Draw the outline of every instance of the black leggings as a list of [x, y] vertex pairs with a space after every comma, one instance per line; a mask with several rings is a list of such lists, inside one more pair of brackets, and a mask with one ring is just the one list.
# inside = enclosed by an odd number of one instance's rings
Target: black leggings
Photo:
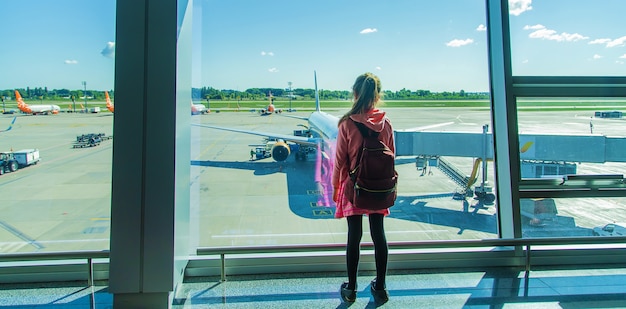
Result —
[[[383, 289], [385, 285], [388, 255], [388, 250], [383, 223], [384, 215], [380, 214], [372, 214], [368, 215], [370, 228], [370, 233], [374, 244], [376, 268], [376, 288]], [[348, 280], [348, 289], [354, 290], [356, 287], [358, 267], [360, 255], [360, 244], [363, 232], [362, 223], [362, 215], [347, 216], [348, 228], [348, 237], [346, 253]]]

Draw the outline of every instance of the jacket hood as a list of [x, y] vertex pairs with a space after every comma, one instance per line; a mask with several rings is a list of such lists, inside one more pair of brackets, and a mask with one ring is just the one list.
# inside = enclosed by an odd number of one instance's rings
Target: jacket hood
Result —
[[356, 114], [350, 115], [350, 118], [355, 121], [361, 123], [365, 125], [372, 130], [376, 132], [380, 132], [383, 130], [385, 123], [385, 117], [386, 113], [384, 111], [377, 109], [372, 109], [366, 113], [360, 114]]

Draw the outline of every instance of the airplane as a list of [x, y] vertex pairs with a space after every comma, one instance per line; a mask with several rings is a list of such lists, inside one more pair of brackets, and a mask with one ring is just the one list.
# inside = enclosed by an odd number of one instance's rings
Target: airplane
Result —
[[0, 130], [0, 133], [9, 131], [13, 128], [12, 127], [15, 122], [17, 117], [14, 117], [8, 128], [3, 130]]
[[260, 114], [263, 115], [270, 115], [274, 113], [282, 113], [282, 109], [276, 109], [274, 103], [273, 105], [274, 98], [271, 92], [271, 90], [268, 95], [268, 97], [269, 103], [267, 107], [260, 110]]
[[[191, 111], [192, 115], [202, 114], [206, 114], [210, 111], [202, 104], [193, 104], [192, 102], [191, 107]], [[105, 91], [106, 107], [111, 113], [114, 113], [114, 105], [112, 102], [108, 93], [108, 91]], [[82, 104], [81, 107], [82, 109]]]
[[106, 92], [105, 90], [106, 107], [111, 113], [114, 113], [114, 105], [111, 101], [110, 97], [107, 90]]
[[[296, 159], [305, 159], [307, 155], [317, 149], [323, 150], [334, 149], [338, 132], [338, 124], [339, 118], [335, 116], [321, 111], [320, 108], [319, 96], [317, 90], [317, 83], [316, 74], [314, 71], [315, 85], [315, 94], [316, 110], [307, 117], [300, 117], [293, 115], [287, 116], [308, 121], [308, 125], [304, 126], [307, 130], [296, 130], [293, 135], [266, 132], [254, 131], [203, 124], [191, 124], [196, 126], [233, 132], [249, 134], [265, 137], [267, 139], [266, 144], [271, 150], [271, 156], [274, 160], [279, 162], [284, 161], [288, 158], [292, 151], [296, 151]], [[324, 153], [331, 158], [335, 158], [329, 153]]]
[[300, 117], [293, 115], [287, 116], [298, 119], [306, 120], [308, 123], [305, 130], [294, 130], [294, 135], [272, 133], [231, 128], [202, 124], [191, 124], [200, 127], [234, 132], [262, 136], [266, 138], [266, 148], [270, 149], [271, 156], [275, 161], [280, 162], [287, 160], [293, 150], [294, 151], [296, 160], [306, 160], [309, 153], [315, 153], [315, 173], [314, 180], [318, 187], [318, 198], [317, 205], [324, 205], [329, 206], [334, 205], [332, 198], [332, 170], [334, 166], [336, 142], [338, 131], [338, 126], [339, 118], [335, 116], [321, 111], [317, 86], [316, 72], [314, 70], [315, 90], [315, 96], [316, 110], [311, 113], [308, 117]]
[[210, 113], [210, 110], [206, 108], [203, 104], [193, 104], [193, 102], [191, 102], [191, 115], [197, 115]]
[[53, 104], [47, 105], [42, 104], [36, 105], [29, 105], [25, 103], [23, 99], [18, 90], [15, 90], [15, 96], [18, 103], [18, 108], [22, 112], [35, 115], [38, 114], [46, 114], [44, 115], [53, 114], [58, 114], [61, 108], [57, 105], [51, 105]]

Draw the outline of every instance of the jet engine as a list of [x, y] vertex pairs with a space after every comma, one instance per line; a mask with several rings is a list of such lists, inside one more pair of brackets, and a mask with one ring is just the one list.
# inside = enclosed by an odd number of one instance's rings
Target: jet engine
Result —
[[284, 161], [289, 157], [290, 153], [290, 148], [288, 144], [284, 141], [283, 140], [279, 140], [274, 143], [274, 144], [271, 149], [271, 153], [274, 160], [280, 162]]

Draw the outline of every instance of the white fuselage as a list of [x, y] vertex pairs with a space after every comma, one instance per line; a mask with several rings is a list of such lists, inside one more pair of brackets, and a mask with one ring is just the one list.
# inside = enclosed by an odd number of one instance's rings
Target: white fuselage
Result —
[[40, 114], [57, 113], [60, 111], [60, 107], [57, 105], [27, 105], [27, 107], [30, 111], [30, 113], [35, 114]]

